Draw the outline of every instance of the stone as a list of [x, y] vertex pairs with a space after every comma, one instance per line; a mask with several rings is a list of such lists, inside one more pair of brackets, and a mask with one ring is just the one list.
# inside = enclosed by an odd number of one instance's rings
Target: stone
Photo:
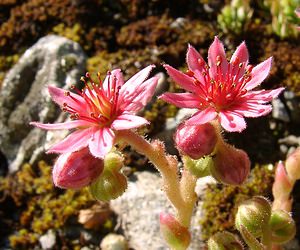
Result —
[[298, 124], [300, 123], [300, 97], [297, 97], [294, 92], [285, 90], [283, 94], [284, 99], [289, 112], [291, 121]]
[[[129, 178], [128, 189], [122, 196], [117, 199], [110, 202], [111, 208], [118, 216], [120, 221], [121, 229], [129, 243], [129, 247], [135, 249], [149, 249], [161, 250], [168, 249], [166, 244], [160, 235], [159, 218], [159, 214], [162, 212], [174, 214], [174, 211], [170, 203], [167, 199], [165, 193], [161, 190], [162, 186], [162, 181], [158, 174], [145, 171], [143, 172], [136, 172]], [[192, 237], [192, 241], [189, 250], [200, 249], [204, 246], [204, 242], [201, 241], [201, 230], [199, 222], [202, 214], [201, 209], [195, 209], [191, 225]], [[199, 185], [198, 189], [201, 189], [201, 185]]]
[[[17, 64], [8, 72], [3, 82], [0, 94], [0, 150], [5, 156], [8, 161], [10, 173], [16, 171], [26, 161], [32, 164], [39, 160], [45, 149], [44, 145], [46, 141], [47, 135], [53, 141], [57, 141], [52, 134], [47, 134], [47, 132], [30, 126], [28, 122], [33, 121], [47, 122], [51, 123], [57, 120], [65, 121], [66, 115], [60, 113], [59, 109], [56, 104], [52, 102], [48, 93], [47, 88], [48, 83], [63, 88], [69, 88], [71, 84], [78, 82], [85, 69], [86, 57], [79, 44], [60, 36], [50, 35], [42, 38], [24, 53]], [[55, 134], [61, 136], [62, 132]]]
[[39, 239], [40, 245], [41, 243], [41, 248], [44, 250], [54, 249], [53, 248], [55, 247], [56, 241], [56, 236], [53, 230], [48, 230], [46, 234], [42, 235]]
[[273, 110], [272, 108], [272, 117], [275, 119], [280, 120], [286, 122], [290, 122], [290, 118], [287, 110], [285, 105], [284, 104], [281, 100], [277, 98], [272, 101]]
[[126, 240], [124, 236], [115, 234], [110, 234], [106, 235], [101, 242], [100, 246], [102, 250], [126, 250], [128, 249], [128, 245]]

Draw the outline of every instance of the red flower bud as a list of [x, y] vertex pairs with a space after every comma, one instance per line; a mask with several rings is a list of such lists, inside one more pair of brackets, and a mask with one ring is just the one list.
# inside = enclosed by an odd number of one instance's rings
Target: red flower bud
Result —
[[63, 154], [58, 158], [54, 166], [53, 171], [53, 181], [55, 185], [61, 188], [65, 188], [78, 189], [87, 186], [93, 182], [102, 173], [104, 166], [103, 160], [95, 157], [90, 154], [88, 147], [83, 149], [75, 152]]
[[171, 249], [181, 250], [185, 249], [189, 246], [191, 238], [190, 234], [187, 227], [182, 226], [173, 216], [169, 214], [161, 213], [160, 216], [160, 229], [163, 236], [166, 241]]
[[250, 161], [248, 157], [247, 153], [242, 150], [234, 148], [234, 147], [228, 144], [222, 143], [218, 147], [216, 154], [213, 158], [213, 164], [211, 164], [210, 169], [212, 176], [219, 181], [225, 184], [234, 185], [241, 185], [247, 178], [250, 171]]
[[175, 142], [179, 151], [184, 155], [186, 155], [194, 159], [198, 159], [204, 156], [212, 153], [215, 147], [217, 141], [217, 137], [216, 132], [214, 126], [209, 123], [204, 124], [200, 125], [196, 125], [188, 126], [183, 123], [177, 129], [175, 136]]

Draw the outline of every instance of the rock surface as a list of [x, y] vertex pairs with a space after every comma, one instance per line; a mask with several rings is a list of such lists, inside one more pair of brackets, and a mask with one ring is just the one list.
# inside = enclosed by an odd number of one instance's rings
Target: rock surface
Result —
[[127, 250], [128, 248], [127, 242], [124, 236], [115, 234], [107, 234], [103, 239], [100, 245], [101, 249], [104, 250]]
[[[129, 242], [129, 247], [134, 249], [159, 250], [168, 249], [160, 234], [159, 223], [159, 213], [164, 212], [173, 213], [174, 211], [162, 190], [161, 191], [162, 185], [161, 179], [157, 173], [143, 172], [138, 172], [132, 175], [129, 181], [128, 190], [118, 199], [111, 201], [111, 207], [119, 217], [121, 228]], [[200, 229], [199, 220], [201, 217], [201, 209], [195, 209], [195, 211], [192, 222], [192, 242], [189, 248], [191, 250], [202, 249], [203, 243], [200, 239]], [[198, 190], [203, 188], [203, 185], [197, 185], [197, 195], [202, 193]]]
[[[10, 172], [16, 171], [26, 161], [33, 163], [38, 160], [44, 150], [44, 146], [46, 139], [46, 132], [29, 126], [29, 121], [53, 122], [58, 119], [62, 120], [66, 119], [64, 115], [59, 116], [59, 110], [55, 104], [51, 101], [46, 86], [49, 84], [64, 88], [68, 88], [72, 84], [76, 83], [84, 72], [85, 68], [86, 57], [80, 45], [63, 37], [50, 35], [40, 39], [37, 43], [27, 50], [16, 65], [9, 71], [4, 80], [0, 94], [0, 149], [7, 159], [9, 163]], [[53, 133], [47, 136], [53, 139]]]

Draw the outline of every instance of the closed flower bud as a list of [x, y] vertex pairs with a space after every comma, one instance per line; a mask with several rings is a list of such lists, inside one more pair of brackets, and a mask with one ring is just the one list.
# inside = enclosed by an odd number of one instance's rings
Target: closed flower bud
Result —
[[300, 179], [300, 147], [293, 152], [293, 153], [287, 157], [287, 159], [285, 163], [286, 169], [288, 175], [291, 180], [295, 181]]
[[240, 232], [241, 230], [241, 226], [244, 226], [255, 238], [262, 236], [264, 228], [268, 226], [271, 214], [271, 206], [267, 199], [263, 197], [255, 197], [251, 199], [244, 201], [238, 208], [237, 215], [236, 213], [235, 223], [236, 227]]
[[273, 195], [274, 196], [273, 209], [282, 209], [290, 211], [292, 203], [290, 198], [290, 194], [293, 188], [293, 185], [291, 181], [286, 172], [286, 170], [284, 164], [280, 161], [277, 165], [275, 174], [275, 178], [272, 189]]
[[190, 234], [187, 227], [182, 226], [173, 216], [169, 214], [161, 213], [160, 216], [160, 230], [165, 240], [171, 249], [178, 250], [185, 250], [189, 246], [191, 238]]
[[225, 143], [221, 143], [221, 144], [217, 146], [216, 154], [213, 158], [213, 164], [210, 165], [210, 170], [213, 177], [217, 180], [225, 184], [234, 185], [241, 185], [247, 178], [249, 174], [250, 170], [250, 161], [247, 153], [242, 150], [237, 149], [230, 145]]
[[89, 188], [92, 195], [95, 199], [102, 201], [109, 201], [117, 198], [123, 194], [127, 188], [127, 180], [125, 176], [121, 173], [119, 171], [111, 170], [105, 167], [105, 168], [102, 174], [96, 181], [91, 184]]
[[106, 155], [104, 159], [105, 163], [105, 168], [113, 170], [118, 171], [124, 166], [124, 159], [122, 155], [119, 151], [112, 151]]
[[223, 232], [219, 232], [212, 236], [208, 241], [208, 250], [228, 250], [226, 249], [235, 250], [242, 250], [244, 249], [242, 244], [237, 238], [234, 234], [224, 231]]
[[285, 243], [293, 239], [296, 233], [296, 228], [294, 220], [292, 218], [289, 213], [283, 210], [274, 210], [276, 211], [272, 211], [271, 218], [269, 224], [271, 229], [272, 235], [272, 242], [280, 244]]
[[213, 161], [211, 156], [206, 156], [196, 160], [194, 160], [189, 157], [184, 157], [184, 165], [186, 166], [190, 173], [191, 173], [197, 177], [198, 178], [204, 177], [210, 175], [210, 165], [213, 164]]
[[198, 159], [204, 156], [212, 153], [215, 147], [217, 141], [217, 137], [216, 132], [214, 126], [209, 123], [207, 123], [200, 125], [196, 125], [188, 126], [183, 123], [178, 128], [175, 135], [175, 142], [178, 149], [181, 154], [186, 155], [194, 159]]
[[88, 148], [85, 148], [75, 152], [62, 154], [57, 160], [54, 166], [53, 171], [53, 181], [56, 187], [65, 188], [78, 189], [87, 186], [100, 176], [103, 171], [104, 164], [102, 159], [96, 158], [90, 154]]

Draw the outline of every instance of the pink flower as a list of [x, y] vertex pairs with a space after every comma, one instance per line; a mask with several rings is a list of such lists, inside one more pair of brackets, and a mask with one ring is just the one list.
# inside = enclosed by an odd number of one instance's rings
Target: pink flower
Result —
[[120, 68], [108, 73], [103, 83], [98, 75], [99, 85], [95, 84], [88, 73], [86, 76], [91, 83], [87, 83], [83, 78], [86, 87], [81, 91], [77, 90], [77, 94], [52, 86], [47, 87], [53, 100], [62, 107], [62, 110], [71, 114], [70, 117], [72, 121], [54, 124], [42, 124], [35, 121], [30, 124], [43, 129], [51, 130], [64, 129], [77, 129], [60, 142], [52, 146], [47, 153], [65, 153], [77, 151], [88, 146], [92, 155], [99, 158], [103, 158], [110, 151], [114, 144], [115, 134], [116, 130], [125, 130], [139, 127], [149, 122], [145, 119], [134, 114], [145, 106], [154, 93], [158, 79], [157, 77], [153, 77], [145, 81], [154, 65], [145, 68], [133, 76], [125, 84]]
[[223, 45], [216, 36], [214, 41], [210, 47], [208, 53], [208, 66], [199, 53], [191, 46], [188, 47], [187, 56], [188, 72], [185, 74], [168, 65], [164, 65], [168, 73], [180, 86], [190, 92], [187, 93], [166, 93], [161, 96], [162, 99], [181, 108], [195, 108], [199, 109], [186, 123], [186, 125], [198, 125], [206, 123], [217, 118], [224, 129], [230, 132], [241, 131], [246, 128], [246, 123], [243, 117], [259, 117], [267, 114], [273, 109], [267, 103], [280, 94], [284, 88], [279, 88], [272, 90], [252, 90], [256, 87], [268, 76], [271, 67], [272, 57], [266, 60], [255, 67], [248, 65], [248, 52], [244, 42], [237, 48], [230, 61], [227, 61]]

